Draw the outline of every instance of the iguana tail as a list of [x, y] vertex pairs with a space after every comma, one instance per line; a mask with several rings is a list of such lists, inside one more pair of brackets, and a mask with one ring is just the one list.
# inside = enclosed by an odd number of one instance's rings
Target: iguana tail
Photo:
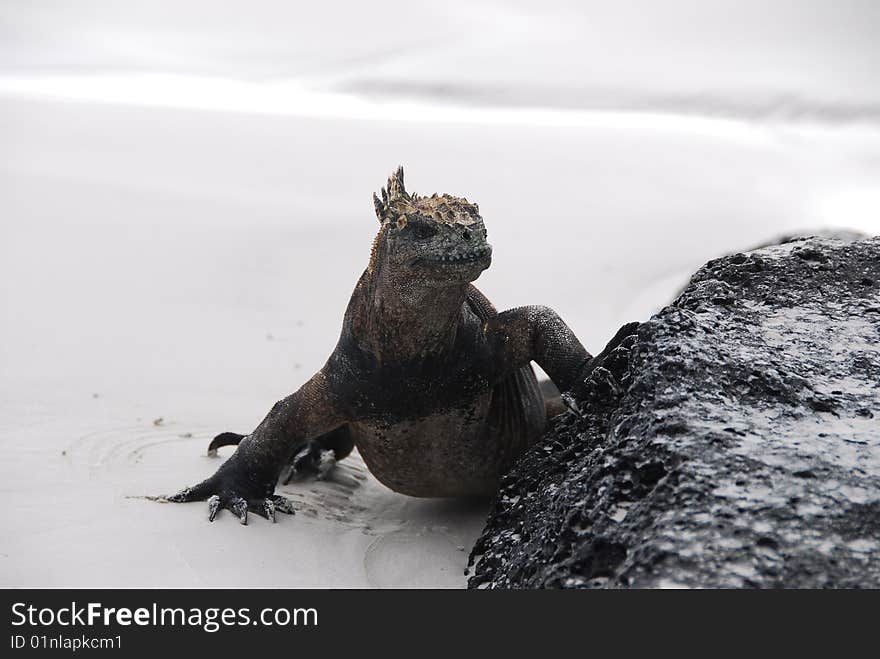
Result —
[[217, 449], [224, 446], [233, 445], [237, 445], [247, 436], [241, 434], [229, 432], [225, 432], [216, 436], [211, 442], [208, 448], [208, 456], [215, 456], [217, 453]]

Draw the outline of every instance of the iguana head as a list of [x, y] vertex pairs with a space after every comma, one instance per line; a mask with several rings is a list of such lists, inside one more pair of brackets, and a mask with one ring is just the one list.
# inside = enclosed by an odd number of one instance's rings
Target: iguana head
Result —
[[386, 187], [381, 189], [381, 197], [373, 195], [374, 208], [382, 226], [374, 247], [373, 261], [380, 259], [385, 262], [381, 265], [407, 271], [428, 285], [446, 285], [473, 281], [490, 265], [492, 249], [486, 241], [487, 233], [477, 205], [469, 202], [465, 199], [445, 194], [427, 197], [407, 193], [405, 189], [403, 168], [399, 167], [388, 179]]

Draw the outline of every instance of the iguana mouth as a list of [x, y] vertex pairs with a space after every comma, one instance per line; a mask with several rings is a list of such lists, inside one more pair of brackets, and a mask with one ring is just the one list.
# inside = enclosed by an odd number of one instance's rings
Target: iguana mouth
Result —
[[432, 263], [454, 264], [459, 263], [468, 263], [483, 260], [491, 255], [492, 249], [490, 245], [485, 245], [468, 251], [458, 252], [453, 252], [435, 257], [421, 257], [420, 261]]

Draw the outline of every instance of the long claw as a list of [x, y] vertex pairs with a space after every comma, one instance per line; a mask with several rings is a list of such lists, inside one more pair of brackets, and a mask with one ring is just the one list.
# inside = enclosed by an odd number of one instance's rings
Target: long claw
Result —
[[213, 495], [208, 499], [209, 515], [209, 521], [213, 522], [221, 506], [221, 501], [219, 495]]
[[631, 322], [621, 327], [604, 348], [592, 361], [596, 364], [601, 364], [603, 359], [607, 357], [614, 349], [623, 344], [628, 344], [624, 347], [629, 347], [638, 339], [629, 338], [637, 334], [640, 323], [636, 322]]
[[619, 329], [606, 348], [606, 350], [612, 349], [621, 344], [632, 336], [637, 336], [638, 330], [641, 324], [640, 322], [631, 322], [626, 324]]
[[268, 518], [274, 523], [276, 522], [276, 517], [275, 504], [272, 499], [267, 498], [264, 502], [264, 509]]
[[295, 510], [291, 501], [284, 497], [279, 495], [273, 495], [272, 500], [276, 511], [291, 515], [295, 515]]
[[252, 499], [247, 501], [248, 513], [253, 513], [267, 520], [270, 520], [272, 511], [268, 510], [267, 503], [268, 499]]
[[239, 517], [241, 525], [247, 525], [248, 508], [247, 503], [242, 497], [235, 497], [230, 504], [231, 510]]

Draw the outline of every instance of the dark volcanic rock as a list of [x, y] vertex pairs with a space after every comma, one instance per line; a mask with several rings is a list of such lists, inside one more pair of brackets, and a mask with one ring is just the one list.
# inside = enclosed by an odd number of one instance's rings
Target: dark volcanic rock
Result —
[[851, 243], [814, 237], [718, 259], [703, 267], [676, 301], [642, 325], [630, 359], [608, 365], [625, 385], [619, 392], [601, 378], [590, 384], [579, 415], [569, 412], [557, 418], [543, 440], [523, 456], [506, 477], [485, 530], [471, 554], [477, 561], [470, 587], [880, 587], [880, 237]]

